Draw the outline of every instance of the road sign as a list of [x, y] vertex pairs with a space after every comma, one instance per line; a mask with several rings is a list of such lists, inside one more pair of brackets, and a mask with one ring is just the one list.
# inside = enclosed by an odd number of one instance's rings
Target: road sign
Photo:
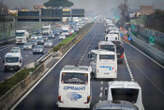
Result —
[[149, 38], [149, 44], [154, 45], [155, 39], [155, 38], [152, 34]]

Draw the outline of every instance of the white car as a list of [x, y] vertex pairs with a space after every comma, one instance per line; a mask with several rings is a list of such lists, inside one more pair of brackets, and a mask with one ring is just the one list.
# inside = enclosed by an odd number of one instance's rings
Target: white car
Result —
[[137, 106], [138, 110], [144, 110], [144, 107], [142, 101], [142, 91], [140, 86], [137, 82], [131, 81], [113, 81], [109, 82], [108, 94], [107, 99], [107, 100], [115, 102], [119, 100], [122, 100], [130, 102], [136, 106]]
[[62, 40], [66, 38], [66, 36], [64, 35], [60, 35], [59, 38], [59, 40]]
[[86, 66], [79, 66], [67, 65], [63, 67], [60, 73], [59, 84], [58, 97], [58, 101], [57, 103], [59, 108], [74, 108], [89, 109], [90, 107], [92, 95], [91, 97], [91, 81], [90, 83], [91, 75], [90, 77], [91, 71], [92, 71], [90, 67]]

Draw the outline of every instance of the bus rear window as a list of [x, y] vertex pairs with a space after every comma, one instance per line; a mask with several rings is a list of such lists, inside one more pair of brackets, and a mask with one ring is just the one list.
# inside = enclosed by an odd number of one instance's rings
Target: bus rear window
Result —
[[100, 60], [114, 60], [115, 58], [115, 56], [113, 55], [100, 55]]
[[109, 51], [113, 51], [114, 52], [115, 51], [114, 46], [115, 45], [102, 45], [101, 44], [100, 49], [108, 50]]
[[68, 84], [87, 84], [88, 82], [88, 74], [84, 73], [63, 73], [62, 76], [62, 82]]
[[135, 89], [124, 89], [114, 88], [116, 89], [112, 89], [112, 93], [113, 101], [121, 100], [125, 100], [128, 101], [132, 103], [136, 103], [138, 96], [138, 94], [139, 90]]

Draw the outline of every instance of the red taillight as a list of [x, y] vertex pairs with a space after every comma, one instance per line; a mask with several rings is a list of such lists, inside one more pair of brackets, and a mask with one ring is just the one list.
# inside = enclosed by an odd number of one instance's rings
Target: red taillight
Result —
[[124, 58], [124, 53], [123, 53], [120, 58]]
[[58, 96], [58, 100], [60, 103], [64, 103], [61, 101], [61, 96]]
[[85, 102], [85, 104], [89, 103], [90, 99], [90, 96], [87, 97], [87, 102]]

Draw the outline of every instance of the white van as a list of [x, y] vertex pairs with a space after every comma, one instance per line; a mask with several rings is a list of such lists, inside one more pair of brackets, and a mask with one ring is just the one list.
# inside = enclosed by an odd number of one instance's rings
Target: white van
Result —
[[110, 41], [100, 41], [98, 44], [98, 49], [108, 50], [109, 51], [116, 52], [116, 48], [115, 44]]
[[4, 71], [13, 70], [19, 70], [21, 68], [22, 64], [22, 57], [20, 52], [10, 52], [6, 54], [3, 61], [4, 65]]
[[68, 65], [63, 67], [60, 73], [59, 84], [58, 97], [58, 101], [57, 103], [59, 108], [86, 108], [86, 109], [90, 108], [91, 98], [91, 85], [90, 81], [91, 77], [90, 75], [92, 70], [91, 71], [91, 67], [85, 66], [74, 66]]
[[90, 60], [90, 66], [92, 67], [92, 71], [94, 78], [108, 78], [113, 79], [117, 78], [117, 57], [116, 52], [109, 51], [100, 49], [96, 50], [91, 50], [88, 55], [88, 57]]
[[120, 40], [120, 38], [119, 34], [108, 34], [106, 35], [105, 36], [105, 41], [115, 41]]
[[142, 91], [140, 86], [137, 82], [131, 81], [111, 81], [113, 82], [109, 82], [108, 95], [107, 100], [115, 102], [115, 101], [122, 100], [128, 101], [132, 103], [133, 104], [138, 107], [139, 110], [144, 110], [144, 107], [142, 101]]
[[16, 44], [22, 44], [26, 43], [29, 38], [29, 32], [26, 30], [16, 30]]

